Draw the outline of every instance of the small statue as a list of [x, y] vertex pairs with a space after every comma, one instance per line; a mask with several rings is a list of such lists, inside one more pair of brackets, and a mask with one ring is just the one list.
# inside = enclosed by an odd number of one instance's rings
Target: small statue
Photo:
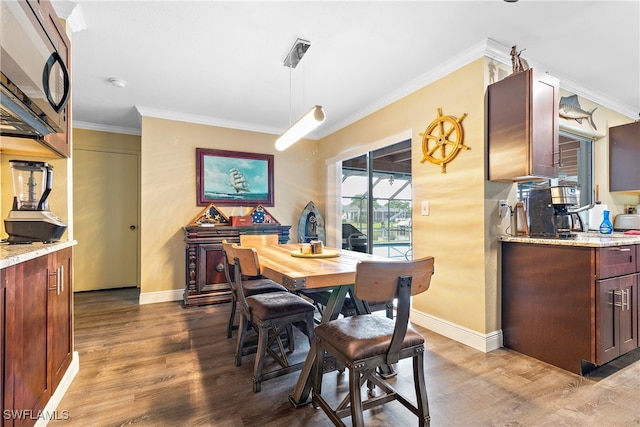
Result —
[[526, 48], [520, 51], [517, 51], [517, 45], [513, 45], [511, 51], [512, 65], [513, 73], [517, 73], [525, 71], [529, 69], [529, 66], [526, 60], [522, 59], [520, 56], [521, 52], [525, 50]]

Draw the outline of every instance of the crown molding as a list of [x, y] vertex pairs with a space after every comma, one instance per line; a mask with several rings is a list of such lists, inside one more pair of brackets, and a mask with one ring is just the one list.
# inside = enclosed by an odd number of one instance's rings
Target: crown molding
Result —
[[[596, 91], [588, 87], [573, 81], [546, 64], [541, 63], [533, 58], [527, 57], [527, 61], [531, 67], [545, 72], [557, 78], [560, 83], [560, 88], [614, 111], [624, 115], [632, 119], [637, 119], [638, 113], [633, 107], [609, 96]], [[511, 66], [510, 47], [504, 45], [492, 39], [487, 39], [487, 43], [485, 56], [507, 65]]]
[[131, 128], [105, 125], [88, 122], [73, 120], [72, 125], [73, 128], [114, 133], [141, 136], [141, 128]]
[[351, 115], [329, 128], [322, 128], [322, 133], [319, 137], [324, 137], [353, 123], [379, 110], [444, 77], [454, 71], [483, 56], [487, 49], [487, 39], [467, 49], [449, 60], [423, 74], [417, 78], [409, 82], [371, 104]]
[[84, 18], [84, 16], [80, 7], [76, 2], [65, 0], [53, 0], [52, 4], [57, 15], [61, 18], [65, 20], [72, 32], [78, 32], [87, 29], [87, 24]]
[[271, 127], [261, 126], [257, 126], [251, 123], [230, 121], [221, 119], [203, 116], [187, 114], [172, 111], [156, 109], [142, 106], [134, 106], [141, 117], [148, 117], [186, 122], [191, 123], [249, 131], [278, 135], [282, 131]]
[[[487, 57], [503, 64], [511, 66], [510, 46], [504, 45], [490, 38], [487, 38], [416, 78], [345, 118], [331, 127], [321, 127], [307, 136], [306, 139], [318, 140], [354, 123], [359, 120], [440, 79], [482, 57]], [[238, 122], [203, 116], [193, 115], [141, 106], [135, 106], [140, 116], [149, 117], [249, 131], [277, 135], [282, 134], [282, 129], [257, 125], [245, 122]], [[531, 67], [548, 73], [559, 79], [561, 88], [609, 109], [636, 120], [639, 112], [628, 105], [573, 81], [558, 73], [552, 68], [537, 61], [533, 58], [527, 57], [527, 61]], [[74, 126], [87, 129], [100, 130], [116, 132], [113, 128], [85, 123], [75, 126], [81, 122], [74, 122]], [[132, 129], [122, 128], [124, 133], [140, 135], [140, 129]]]

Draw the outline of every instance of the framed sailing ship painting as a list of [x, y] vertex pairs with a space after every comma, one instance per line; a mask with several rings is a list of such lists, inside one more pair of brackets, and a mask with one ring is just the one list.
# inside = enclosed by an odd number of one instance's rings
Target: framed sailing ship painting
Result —
[[200, 148], [196, 148], [196, 174], [197, 204], [202, 207], [214, 202], [217, 206], [234, 206], [253, 205], [274, 206], [274, 155], [231, 151]]

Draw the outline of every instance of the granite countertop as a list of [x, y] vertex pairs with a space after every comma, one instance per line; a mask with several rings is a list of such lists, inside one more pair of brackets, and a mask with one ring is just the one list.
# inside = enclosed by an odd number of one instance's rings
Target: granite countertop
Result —
[[61, 250], [74, 245], [78, 243], [74, 240], [68, 240], [70, 241], [65, 241], [43, 244], [45, 243], [38, 243], [11, 245], [7, 243], [2, 243], [0, 246], [0, 269], [4, 268]]
[[535, 244], [550, 245], [572, 246], [595, 247], [606, 247], [627, 245], [640, 244], [640, 235], [629, 235], [619, 232], [615, 232], [609, 235], [604, 235], [597, 232], [577, 232], [575, 238], [565, 239], [532, 237], [524, 236], [519, 236], [503, 235], [498, 239], [503, 242], [511, 242]]

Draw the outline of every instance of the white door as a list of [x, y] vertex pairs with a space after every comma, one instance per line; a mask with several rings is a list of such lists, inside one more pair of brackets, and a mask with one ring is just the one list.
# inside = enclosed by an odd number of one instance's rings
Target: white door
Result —
[[78, 243], [74, 251], [74, 287], [76, 291], [93, 290], [137, 286], [138, 256], [138, 155], [131, 154], [77, 149], [73, 151], [74, 213], [74, 236]]

